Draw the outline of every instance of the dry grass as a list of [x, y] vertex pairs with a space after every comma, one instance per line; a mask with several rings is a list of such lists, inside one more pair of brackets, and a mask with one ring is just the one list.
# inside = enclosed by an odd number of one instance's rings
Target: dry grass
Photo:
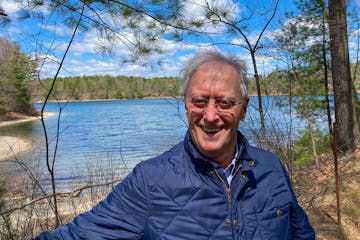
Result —
[[306, 166], [295, 174], [295, 188], [298, 193], [300, 202], [304, 207], [308, 213], [310, 220], [316, 231], [317, 235], [317, 239], [322, 240], [360, 240], [360, 151], [350, 156], [346, 156], [339, 159], [339, 177], [340, 215], [341, 219], [340, 224], [338, 224], [334, 166], [333, 158], [329, 156], [327, 161], [323, 161], [320, 168], [318, 170], [313, 166]]

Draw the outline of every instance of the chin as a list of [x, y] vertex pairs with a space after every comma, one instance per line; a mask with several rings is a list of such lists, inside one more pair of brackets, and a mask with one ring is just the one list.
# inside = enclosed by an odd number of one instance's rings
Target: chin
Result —
[[212, 157], [216, 156], [220, 153], [221, 154], [223, 152], [221, 147], [219, 146], [213, 146], [203, 145], [199, 148], [202, 150], [203, 155], [205, 155], [207, 157]]

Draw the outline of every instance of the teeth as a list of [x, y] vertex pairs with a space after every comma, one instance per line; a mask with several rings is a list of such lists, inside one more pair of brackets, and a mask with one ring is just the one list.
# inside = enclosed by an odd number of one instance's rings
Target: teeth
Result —
[[202, 129], [206, 132], [212, 133], [217, 132], [221, 130], [221, 128], [217, 127], [219, 128], [212, 128], [202, 127]]

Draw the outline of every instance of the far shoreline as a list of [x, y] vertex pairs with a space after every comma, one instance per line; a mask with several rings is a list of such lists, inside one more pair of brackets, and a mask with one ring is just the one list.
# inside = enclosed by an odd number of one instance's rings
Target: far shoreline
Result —
[[[124, 98], [118, 99], [114, 98], [104, 99], [79, 99], [65, 100], [61, 100], [55, 101], [57, 100], [50, 100], [46, 102], [50, 103], [54, 103], [59, 102], [59, 103], [76, 102], [93, 102], [100, 101], [98, 102], [107, 101], [119, 101], [138, 100], [150, 100], [155, 99], [153, 100], [160, 99], [181, 99], [184, 97], [180, 96], [163, 96], [159, 97], [152, 97], [134, 98]], [[33, 103], [44, 103], [44, 101], [36, 101]]]
[[[105, 101], [119, 101], [138, 100], [146, 100], [169, 99], [182, 99], [185, 97], [181, 95], [177, 96], [153, 96], [137, 98], [117, 98], [101, 99], [103, 98], [95, 99], [79, 99], [59, 100], [50, 100], [46, 101], [49, 103], [53, 103], [60, 102], [58, 103], [77, 102], [93, 102], [100, 101], [98, 102]], [[270, 97], [283, 96], [287, 96], [287, 94], [270, 94], [268, 95], [262, 95], [262, 97]], [[257, 95], [255, 94], [249, 94], [249, 97], [257, 97]], [[45, 102], [43, 101], [36, 101], [33, 103], [38, 103], [40, 104]]]

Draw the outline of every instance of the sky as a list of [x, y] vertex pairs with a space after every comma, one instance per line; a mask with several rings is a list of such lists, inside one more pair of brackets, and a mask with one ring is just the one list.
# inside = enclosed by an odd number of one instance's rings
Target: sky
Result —
[[[163, 52], [140, 58], [138, 62], [124, 63], [124, 59], [129, 58], [136, 34], [124, 25], [127, 19], [114, 19], [100, 7], [98, 13], [104, 21], [118, 31], [117, 36], [109, 44], [100, 36], [98, 31], [90, 28], [86, 31], [78, 31], [66, 57], [59, 76], [109, 75], [116, 76], [121, 75], [130, 76], [155, 77], [178, 76], [181, 68], [196, 52], [211, 48], [211, 41], [219, 43], [231, 43], [244, 45], [244, 40], [240, 35], [214, 34], [212, 38], [190, 36], [185, 37], [185, 41], [179, 41], [173, 38], [174, 29], [168, 28], [161, 35], [157, 36], [158, 43]], [[42, 7], [32, 13], [42, 15], [42, 18], [32, 17], [22, 21], [18, 21], [21, 16], [21, 10], [26, 8], [20, 1], [8, 0], [0, 0], [0, 6], [12, 21], [8, 24], [0, 27], [0, 36], [18, 42], [23, 52], [34, 58], [41, 59], [39, 67], [41, 77], [53, 77], [58, 69], [58, 64], [64, 55], [67, 45], [74, 29], [66, 26], [63, 22], [65, 16], [69, 16], [68, 12], [61, 13], [52, 11], [48, 8]], [[246, 19], [243, 23], [247, 24], [248, 30], [245, 34], [249, 40], [254, 43], [269, 16], [274, 5], [274, 0], [235, 1], [229, 0], [186, 0], [183, 14], [184, 19], [202, 20], [203, 7], [206, 2], [212, 7], [225, 8], [230, 18], [237, 18]], [[291, 1], [280, 0], [279, 9], [275, 18], [264, 33], [261, 44], [271, 44], [273, 34], [279, 30], [279, 22], [286, 22], [285, 12], [296, 10]], [[265, 75], [276, 69], [280, 63], [267, 51], [261, 50], [256, 54], [259, 73]], [[237, 54], [247, 63], [250, 75], [252, 71], [251, 56], [245, 48], [240, 46], [235, 47], [228, 44], [220, 44], [215, 47], [223, 51]], [[219, 33], [224, 30], [224, 26], [205, 25], [201, 27], [215, 33]], [[352, 50], [356, 49], [358, 41], [354, 30], [349, 44]], [[112, 52], [103, 54], [99, 48], [100, 44], [107, 46]], [[146, 19], [148, 21], [138, 22], [141, 27], [148, 24], [150, 20]], [[360, 6], [360, 0], [354, 0], [355, 5]], [[86, 11], [87, 16], [97, 17]], [[157, 24], [157, 28], [164, 28]], [[86, 20], [84, 24], [90, 24]], [[155, 33], [149, 31], [150, 35]]]

